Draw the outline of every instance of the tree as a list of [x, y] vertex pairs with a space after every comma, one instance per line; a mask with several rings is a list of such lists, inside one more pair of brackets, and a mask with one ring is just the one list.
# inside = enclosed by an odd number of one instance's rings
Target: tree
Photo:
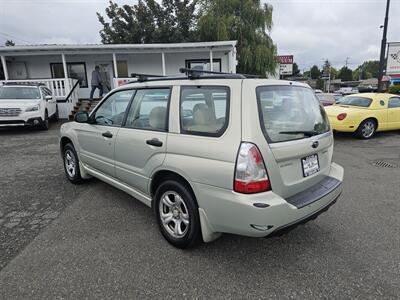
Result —
[[378, 78], [379, 68], [379, 61], [365, 61], [364, 63], [356, 68], [353, 73], [353, 79], [356, 80], [372, 78]]
[[321, 74], [321, 72], [318, 67], [319, 66], [314, 65], [311, 69], [310, 71], [311, 79], [316, 79], [320, 78]]
[[167, 43], [192, 41], [196, 39], [195, 26], [197, 19], [196, 11], [198, 0], [164, 0], [160, 3], [154, 0], [139, 0], [138, 3], [132, 6], [128, 5], [119, 6], [111, 0], [105, 11], [107, 18], [98, 13], [97, 14], [98, 19], [103, 27], [100, 32], [101, 39], [103, 44], [122, 43]]
[[349, 81], [353, 80], [353, 77], [352, 70], [345, 66], [344, 66], [339, 70], [338, 77], [343, 81]]
[[15, 46], [15, 42], [11, 40], [6, 40], [5, 45], [6, 46]]
[[267, 4], [261, 5], [260, 0], [205, 0], [201, 2], [201, 15], [198, 22], [198, 26], [199, 40], [204, 41], [237, 40], [238, 68], [238, 72], [262, 75], [264, 77], [267, 73], [274, 74], [276, 69], [277, 63], [276, 56], [277, 52], [269, 33], [272, 28], [272, 6]]
[[298, 63], [293, 63], [293, 76], [296, 76], [301, 75], [300, 72], [299, 68], [297, 64]]

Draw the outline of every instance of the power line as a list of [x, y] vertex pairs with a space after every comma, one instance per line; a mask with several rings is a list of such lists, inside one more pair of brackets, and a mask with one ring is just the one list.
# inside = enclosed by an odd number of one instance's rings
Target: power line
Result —
[[33, 44], [32, 42], [16, 37], [16, 36], [1, 32], [0, 31], [0, 35], [10, 38], [18, 40], [29, 44]]

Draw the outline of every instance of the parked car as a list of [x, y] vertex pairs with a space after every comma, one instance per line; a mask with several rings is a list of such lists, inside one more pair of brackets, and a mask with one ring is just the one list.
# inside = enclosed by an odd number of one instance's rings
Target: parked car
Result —
[[35, 126], [45, 130], [49, 129], [49, 119], [57, 119], [58, 117], [57, 103], [51, 92], [46, 86], [34, 83], [27, 83], [19, 84], [11, 82], [0, 87], [0, 126]]
[[207, 243], [217, 238], [222, 232], [262, 238], [272, 234], [278, 234], [314, 218], [333, 204], [342, 191], [343, 168], [332, 162], [333, 138], [327, 117], [310, 87], [301, 83], [260, 79], [250, 79], [238, 74], [223, 74], [210, 76], [193, 76], [178, 78], [162, 78], [127, 84], [115, 90], [102, 100], [89, 116], [85, 111], [76, 114], [75, 121], [62, 125], [60, 146], [67, 178], [75, 184], [92, 175], [124, 191], [154, 209], [161, 233], [172, 245], [182, 248], [191, 246], [200, 239]]
[[342, 98], [342, 96], [341, 94], [327, 93], [317, 93], [316, 95], [319, 100], [323, 106], [327, 106], [332, 105], [338, 101]]
[[356, 133], [360, 138], [367, 139], [372, 138], [377, 131], [400, 130], [400, 96], [392, 94], [372, 93], [364, 93], [344, 97], [340, 101], [340, 103], [327, 107], [326, 110], [332, 127], [335, 131]]
[[342, 87], [338, 90], [334, 92], [338, 94], [345, 95], [355, 94], [359, 93], [359, 91], [357, 87]]

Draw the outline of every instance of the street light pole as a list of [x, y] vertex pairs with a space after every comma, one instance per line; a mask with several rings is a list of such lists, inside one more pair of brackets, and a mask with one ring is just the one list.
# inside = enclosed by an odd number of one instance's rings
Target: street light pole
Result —
[[386, 11], [384, 24], [383, 29], [383, 35], [381, 47], [380, 60], [379, 66], [378, 85], [378, 92], [382, 92], [383, 87], [382, 85], [383, 73], [385, 60], [386, 46], [387, 42], [386, 35], [387, 37], [388, 17], [390, 4], [390, 0], [387, 0]]

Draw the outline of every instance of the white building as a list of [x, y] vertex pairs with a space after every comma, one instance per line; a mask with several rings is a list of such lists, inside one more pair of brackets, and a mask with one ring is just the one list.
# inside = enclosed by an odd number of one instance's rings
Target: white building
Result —
[[0, 47], [0, 54], [2, 67], [0, 71], [0, 85], [7, 81], [35, 81], [42, 82], [50, 88], [60, 103], [66, 103], [62, 114], [68, 115], [68, 110], [73, 107], [78, 98], [89, 98], [91, 75], [96, 65], [100, 66], [103, 78], [110, 90], [129, 80], [130, 73], [140, 73], [156, 75], [179, 75], [179, 68], [184, 67], [235, 73], [237, 64], [236, 57], [236, 41], [220, 41], [218, 42], [179, 43], [173, 44], [124, 44], [102, 45], [48, 45]]

